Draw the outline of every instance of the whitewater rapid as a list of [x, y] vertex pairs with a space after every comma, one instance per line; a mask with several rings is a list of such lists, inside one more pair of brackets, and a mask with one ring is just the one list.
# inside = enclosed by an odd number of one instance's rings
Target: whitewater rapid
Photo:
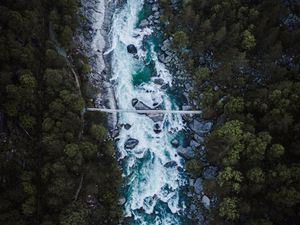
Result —
[[[181, 224], [180, 217], [185, 207], [182, 199], [180, 196], [180, 188], [186, 183], [183, 173], [183, 162], [170, 142], [184, 127], [184, 123], [180, 115], [176, 114], [170, 115], [165, 115], [162, 121], [156, 123], [148, 116], [130, 113], [118, 113], [118, 123], [121, 127], [120, 133], [116, 144], [120, 162], [123, 168], [124, 184], [123, 194], [126, 200], [124, 207], [124, 212], [126, 219], [126, 224], [163, 225], [177, 225]], [[178, 109], [176, 104], [161, 86], [153, 82], [155, 78], [162, 78], [165, 84], [172, 85], [172, 76], [163, 64], [158, 61], [157, 52], [155, 52], [155, 44], [150, 42], [150, 37], [155, 33], [153, 28], [146, 28], [142, 29], [138, 28], [139, 17], [143, 11], [144, 0], [128, 0], [121, 8], [117, 9], [113, 17], [112, 29], [110, 34], [111, 42], [111, 48], [105, 54], [111, 54], [111, 61], [112, 77], [111, 81], [114, 85], [114, 90], [118, 108], [121, 109], [135, 109], [132, 105], [132, 100], [137, 99], [151, 108], [156, 107], [163, 109]], [[151, 62], [153, 66], [151, 79], [136, 86], [133, 81], [136, 77], [139, 71], [143, 71]], [[125, 143], [130, 138], [137, 139], [139, 142], [137, 146], [131, 150], [124, 147]], [[126, 47], [132, 43], [137, 49], [137, 55], [129, 54]], [[154, 126], [157, 123], [162, 131], [159, 133], [154, 131]], [[145, 41], [149, 40], [150, 48], [145, 48]], [[129, 124], [131, 129], [125, 129], [124, 124]], [[172, 166], [166, 166], [167, 163], [172, 162]]]

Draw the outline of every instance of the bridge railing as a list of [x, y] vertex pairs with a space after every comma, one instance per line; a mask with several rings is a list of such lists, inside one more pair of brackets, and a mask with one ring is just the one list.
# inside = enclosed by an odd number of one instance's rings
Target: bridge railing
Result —
[[149, 114], [200, 114], [203, 112], [199, 110], [161, 110], [144, 110], [126, 109], [113, 109], [95, 108], [86, 108], [86, 111], [90, 111], [91, 112], [96, 111], [110, 113], [130, 113]]

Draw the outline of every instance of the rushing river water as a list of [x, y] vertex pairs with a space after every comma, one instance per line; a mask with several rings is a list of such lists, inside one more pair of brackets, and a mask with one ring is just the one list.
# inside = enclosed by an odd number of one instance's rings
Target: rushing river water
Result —
[[[118, 150], [120, 162], [123, 168], [124, 184], [123, 194], [126, 200], [124, 207], [125, 224], [166, 225], [181, 225], [181, 216], [185, 206], [179, 190], [185, 183], [182, 160], [177, 154], [176, 150], [170, 143], [172, 139], [179, 135], [179, 131], [185, 127], [180, 115], [165, 115], [162, 121], [155, 122], [146, 115], [119, 113], [118, 118], [119, 125], [130, 124], [130, 128], [122, 126], [116, 145]], [[162, 88], [162, 83], [153, 82], [159, 77], [163, 79], [165, 85], [172, 85], [172, 76], [164, 65], [158, 60], [157, 31], [150, 27], [142, 29], [138, 26], [144, 10], [144, 0], [128, 0], [121, 8], [116, 10], [113, 20], [111, 34], [112, 58], [111, 62], [112, 76], [118, 108], [123, 109], [134, 109], [131, 101], [135, 98], [151, 108], [158, 107], [162, 109], [178, 109], [175, 100], [167, 94], [166, 89]], [[138, 140], [138, 144], [132, 149], [125, 149], [125, 143], [130, 138]], [[135, 56], [127, 52], [127, 46], [133, 44], [138, 49]], [[162, 132], [154, 131], [155, 126]]]

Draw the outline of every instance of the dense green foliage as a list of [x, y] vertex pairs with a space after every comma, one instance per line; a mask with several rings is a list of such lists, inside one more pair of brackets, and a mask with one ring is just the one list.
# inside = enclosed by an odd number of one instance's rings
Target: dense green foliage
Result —
[[[80, 86], [76, 80], [85, 80], [84, 75], [87, 71], [84, 56], [70, 54], [76, 46], [72, 39], [78, 24], [78, 0], [2, 0], [0, 4], [0, 136], [0, 224], [13, 225], [36, 225], [117, 224], [120, 216], [117, 191], [121, 178], [116, 162], [113, 157], [113, 151], [112, 144], [106, 136], [107, 131], [104, 127], [105, 118], [100, 114], [82, 114], [85, 103], [81, 93]], [[68, 52], [76, 64], [75, 68], [62, 53]]]
[[[212, 188], [211, 198], [215, 192], [219, 203], [211, 210], [214, 224], [280, 225], [285, 224], [293, 225], [299, 223], [300, 189], [300, 89], [299, 64], [300, 50], [300, 28], [291, 21], [287, 24], [285, 19], [292, 15], [300, 15], [300, 5], [295, 1], [263, 0], [180, 0], [176, 7], [166, 0], [160, 0], [163, 7], [162, 23], [164, 22], [166, 35], [174, 35], [173, 45], [186, 63], [186, 67], [192, 76], [196, 85], [195, 96], [202, 96], [198, 103], [204, 111], [203, 117], [216, 122], [213, 131], [206, 140], [209, 161], [220, 166], [220, 171], [217, 179], [213, 185], [211, 180], [206, 183], [205, 190]], [[197, 166], [194, 162], [188, 164], [190, 170], [201, 169], [201, 163]]]

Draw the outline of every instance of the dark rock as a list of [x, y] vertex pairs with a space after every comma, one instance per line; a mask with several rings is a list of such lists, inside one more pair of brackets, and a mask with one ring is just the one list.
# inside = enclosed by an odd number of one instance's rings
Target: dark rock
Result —
[[112, 138], [114, 138], [118, 137], [120, 132], [119, 128], [114, 129], [112, 132], [112, 136], [111, 134]]
[[161, 89], [164, 90], [168, 88], [169, 86], [169, 84], [165, 84], [161, 86]]
[[132, 106], [134, 106], [139, 102], [138, 99], [134, 98], [133, 100], [132, 98]]
[[134, 105], [134, 106], [136, 110], [149, 110], [152, 109], [143, 103], [144, 102], [139, 101]]
[[190, 129], [197, 134], [201, 136], [202, 135], [210, 131], [212, 127], [213, 124], [211, 122], [207, 122], [201, 121], [201, 122], [195, 119], [189, 124]]
[[174, 148], [178, 148], [179, 146], [179, 141], [177, 139], [173, 139], [171, 142], [171, 143]]
[[163, 121], [164, 117], [164, 114], [158, 114], [160, 113], [156, 114], [150, 113], [152, 114], [147, 114], [147, 116], [153, 120], [155, 122], [159, 122]]
[[124, 127], [127, 131], [128, 130], [131, 128], [131, 125], [129, 124], [125, 124]]
[[196, 135], [195, 133], [194, 138], [198, 143], [204, 143], [204, 138], [200, 136], [197, 134]]
[[139, 102], [135, 104], [134, 108], [137, 110], [147, 110], [152, 109], [143, 103], [144, 102], [138, 101]]
[[135, 54], [137, 53], [137, 48], [132, 44], [131, 44], [127, 46], [127, 49], [128, 53]]
[[188, 160], [194, 158], [195, 156], [195, 154], [191, 147], [184, 148], [182, 147], [178, 149], [178, 154], [182, 157]]
[[197, 178], [193, 186], [195, 191], [197, 194], [201, 194], [203, 190], [203, 187], [201, 178]]
[[177, 165], [178, 164], [174, 161], [169, 161], [171, 162], [167, 162], [164, 166], [164, 167], [169, 168], [176, 167]]
[[289, 30], [293, 30], [298, 27], [300, 27], [300, 18], [297, 14], [291, 13], [289, 13], [288, 16], [285, 17], [282, 22], [283, 22], [284, 25], [288, 27]]
[[131, 138], [129, 139], [125, 142], [124, 148], [125, 146], [125, 149], [132, 149], [136, 147], [138, 145], [139, 141], [136, 139]]
[[199, 147], [201, 145], [199, 143], [194, 140], [191, 140], [190, 143], [190, 147], [192, 147], [194, 149]]
[[162, 131], [159, 124], [157, 122], [154, 126], [154, 132], [157, 134], [161, 132]]
[[164, 84], [164, 80], [161, 78], [156, 78], [155, 80], [154, 78], [154, 83], [159, 85], [163, 85]]
[[204, 168], [202, 174], [203, 178], [206, 179], [211, 180], [216, 179], [216, 178], [218, 174], [218, 168], [215, 166], [208, 166]]
[[184, 171], [184, 169], [183, 168], [178, 166], [177, 168], [178, 172], [183, 173]]

